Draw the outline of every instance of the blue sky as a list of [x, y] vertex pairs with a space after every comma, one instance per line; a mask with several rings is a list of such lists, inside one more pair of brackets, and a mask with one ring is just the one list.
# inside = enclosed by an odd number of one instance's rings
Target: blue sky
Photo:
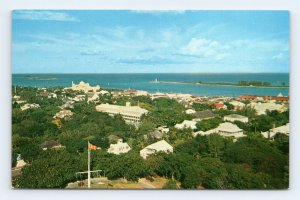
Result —
[[94, 11], [50, 10], [15, 10], [12, 15], [12, 67], [13, 73], [170, 73], [201, 73], [264, 72], [289, 72], [289, 13], [285, 11]]

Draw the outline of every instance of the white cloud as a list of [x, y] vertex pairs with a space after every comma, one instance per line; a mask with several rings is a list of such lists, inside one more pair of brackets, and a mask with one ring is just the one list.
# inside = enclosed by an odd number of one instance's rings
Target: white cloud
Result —
[[217, 41], [204, 38], [192, 38], [189, 42], [182, 50], [183, 54], [191, 55], [196, 56], [208, 58], [212, 58], [217, 60], [221, 60], [229, 56], [230, 56], [230, 54], [226, 52], [231, 47], [229, 45], [225, 45], [221, 44]]
[[77, 21], [79, 20], [72, 16], [71, 16], [68, 14], [63, 12], [53, 11], [32, 10], [31, 10], [17, 10], [13, 12], [13, 19], [30, 20], [38, 20], [57, 21]]
[[275, 60], [282, 60], [284, 58], [283, 53], [279, 53], [279, 54], [273, 56], [272, 59]]

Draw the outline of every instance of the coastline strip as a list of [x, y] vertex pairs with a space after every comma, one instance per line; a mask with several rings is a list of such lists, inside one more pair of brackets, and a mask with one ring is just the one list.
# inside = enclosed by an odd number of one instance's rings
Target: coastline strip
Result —
[[230, 87], [234, 87], [251, 88], [289, 88], [289, 86], [246, 86], [234, 84], [218, 83], [208, 83], [188, 82], [184, 82], [168, 81], [150, 81], [151, 83], [164, 84], [185, 84], [200, 85], [215, 86]]

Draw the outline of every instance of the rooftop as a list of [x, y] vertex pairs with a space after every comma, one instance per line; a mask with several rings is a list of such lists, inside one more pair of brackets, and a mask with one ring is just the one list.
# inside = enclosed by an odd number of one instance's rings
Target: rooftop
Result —
[[164, 140], [161, 140], [148, 146], [143, 149], [153, 149], [157, 151], [164, 151], [169, 149], [173, 149], [173, 147], [168, 143]]
[[221, 123], [218, 127], [217, 129], [220, 131], [229, 132], [235, 132], [244, 131], [237, 126], [237, 125], [227, 122], [223, 123]]
[[225, 117], [227, 117], [239, 119], [246, 119], [247, 117], [241, 115], [235, 114], [232, 114], [224, 116]]
[[214, 117], [214, 113], [210, 110], [205, 110], [203, 111], [197, 111], [197, 112], [192, 115], [194, 115], [198, 118], [200, 119], [213, 118]]

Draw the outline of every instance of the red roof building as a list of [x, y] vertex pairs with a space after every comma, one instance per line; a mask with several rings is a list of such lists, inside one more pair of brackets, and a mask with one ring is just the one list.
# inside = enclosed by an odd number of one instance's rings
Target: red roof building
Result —
[[214, 107], [218, 109], [225, 108], [224, 106], [226, 106], [222, 103], [220, 102], [218, 103], [214, 103]]
[[244, 100], [255, 100], [255, 99], [260, 97], [264, 99], [265, 100], [273, 100], [278, 101], [285, 102], [289, 101], [289, 97], [277, 96], [265, 96], [249, 95], [242, 95], [238, 97], [239, 99]]

